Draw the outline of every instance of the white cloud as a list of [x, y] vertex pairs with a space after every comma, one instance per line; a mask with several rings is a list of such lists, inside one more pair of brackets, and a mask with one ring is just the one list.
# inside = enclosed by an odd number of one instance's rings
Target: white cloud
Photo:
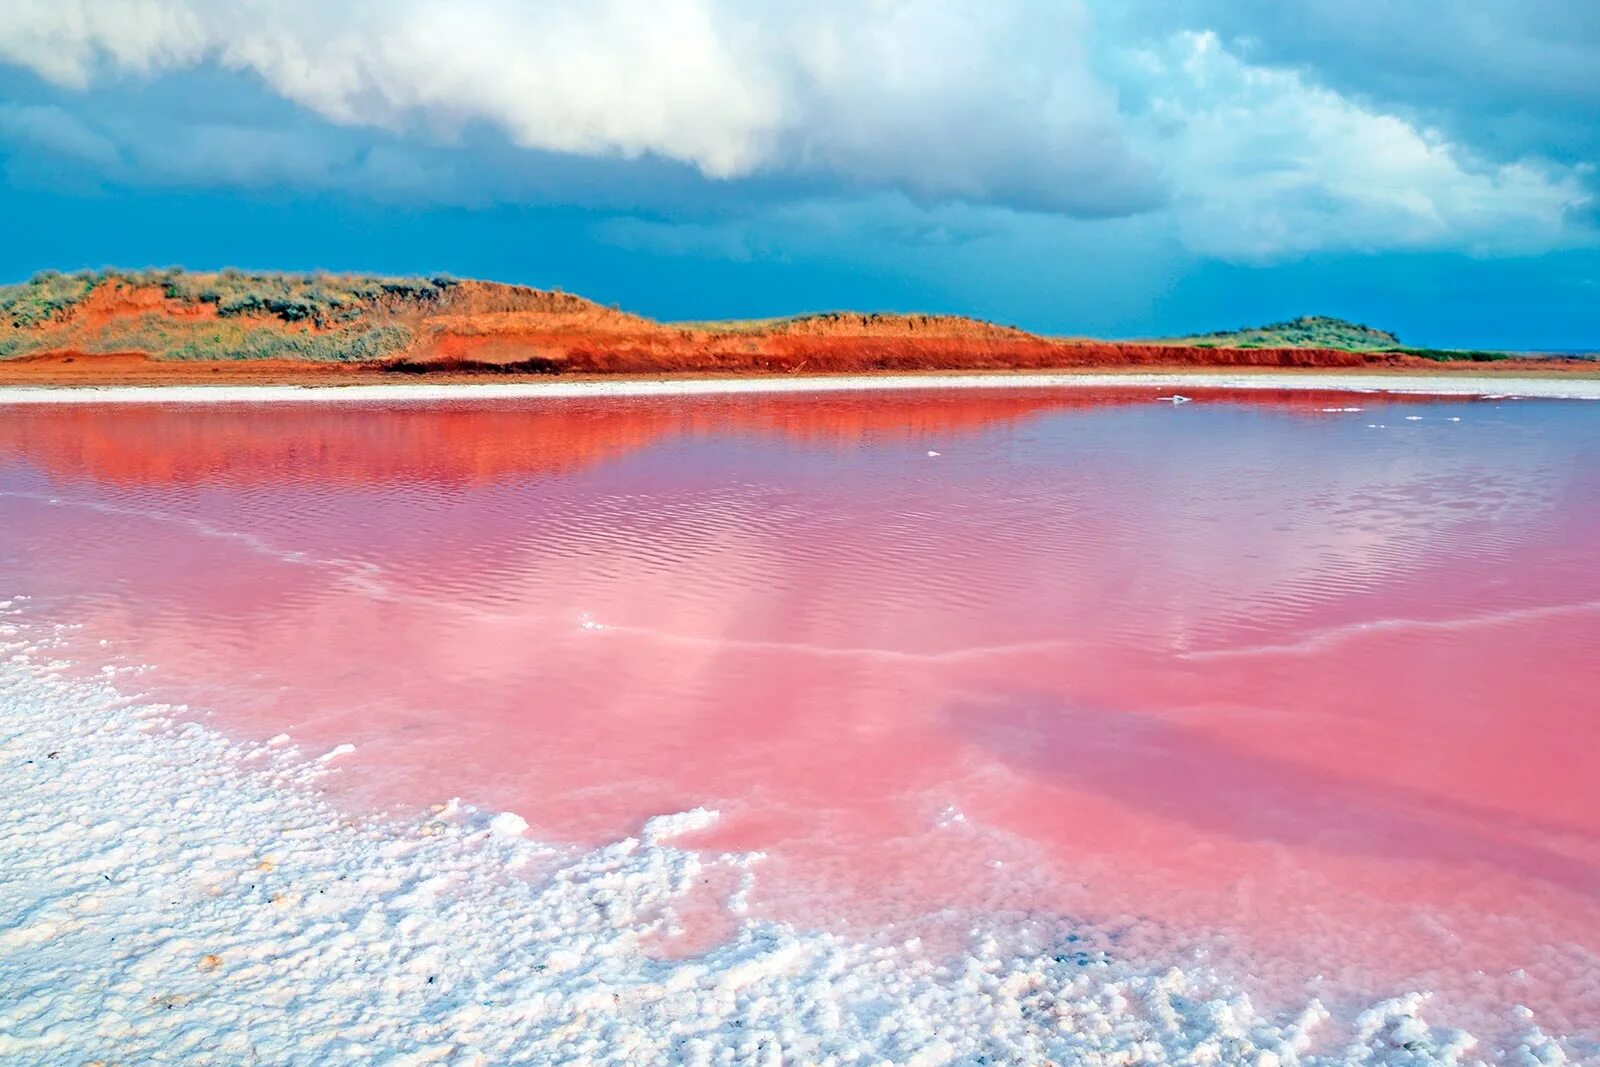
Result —
[[631, 159], [647, 153], [691, 165], [710, 178], [727, 179], [774, 172], [812, 174], [848, 184], [898, 187], [927, 198], [999, 199], [1074, 214], [1113, 214], [1149, 207], [1159, 196], [1146, 169], [1122, 145], [1114, 98], [1089, 74], [1083, 43], [1088, 24], [1077, 0], [1031, 8], [906, 0], [780, 0], [758, 5], [736, 0], [551, 0], [537, 5], [506, 0], [360, 0], [339, 5], [298, 0], [14, 0], [0, 26], [0, 56], [65, 86], [83, 87], [104, 71], [148, 72], [212, 62], [261, 77], [275, 92], [335, 122], [401, 129], [424, 126], [443, 136], [470, 123], [490, 123], [523, 148]]
[[1139, 116], [1139, 142], [1150, 155], [1162, 159], [1178, 190], [1172, 208], [1186, 244], [1198, 251], [1235, 259], [1260, 259], [1328, 249], [1362, 250], [1456, 248], [1482, 253], [1539, 251], [1579, 238], [1571, 220], [1589, 201], [1578, 171], [1525, 161], [1492, 164], [1436, 132], [1370, 108], [1310, 82], [1295, 70], [1249, 65], [1228, 52], [1211, 33], [1185, 33], [1135, 56], [1134, 77], [1148, 86], [1149, 97]]
[[87, 87], [102, 57], [116, 68], [142, 73], [193, 62], [204, 53], [207, 42], [200, 22], [190, 5], [158, 0], [118, 0], [112, 4], [91, 0], [22, 0], [8, 4], [0, 25], [0, 58], [28, 67], [54, 82], [76, 88]]
[[[0, 133], [32, 151], [104, 161], [108, 177], [173, 183], [331, 185], [444, 200], [559, 199], [563, 181], [572, 201], [606, 207], [590, 169], [564, 172], [551, 161], [663, 159], [694, 168], [721, 192], [697, 195], [698, 225], [722, 242], [719, 220], [763, 198], [868, 202], [888, 190], [923, 206], [960, 202], [1079, 217], [1145, 213], [1165, 221], [1192, 250], [1228, 259], [1265, 261], [1325, 250], [1462, 249], [1483, 253], [1538, 251], [1594, 238], [1586, 173], [1533, 160], [1494, 163], [1438, 132], [1333, 90], [1299, 69], [1247, 63], [1209, 33], [1180, 33], [1152, 43], [1096, 41], [1082, 0], [982, 4], [969, 0], [362, 0], [10, 0], [0, 24], [0, 56], [70, 90], [191, 67], [218, 66], [242, 73], [322, 119], [316, 131], [178, 114], [88, 123], [56, 106], [13, 114]], [[659, 186], [651, 205], [670, 215], [672, 191], [655, 166], [634, 169]], [[515, 160], [483, 150], [483, 127], [522, 149]], [[726, 183], [747, 179], [740, 199]]]

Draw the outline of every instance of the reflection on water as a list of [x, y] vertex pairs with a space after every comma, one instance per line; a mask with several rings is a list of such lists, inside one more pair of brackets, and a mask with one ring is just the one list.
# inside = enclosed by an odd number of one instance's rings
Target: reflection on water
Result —
[[1202, 396], [1177, 408], [1150, 394], [1056, 391], [424, 406], [31, 408], [0, 412], [0, 580], [50, 618], [77, 623], [84, 656], [147, 662], [155, 694], [213, 710], [220, 728], [262, 739], [285, 731], [311, 753], [354, 742], [330, 787], [348, 804], [409, 811], [451, 796], [520, 813], [546, 838], [594, 842], [636, 831], [645, 816], [703, 805], [725, 813], [699, 844], [765, 851], [759, 908], [829, 926], [919, 922], [940, 909], [1012, 910], [1225, 937], [1263, 975], [1299, 984], [1315, 974], [1378, 994], [1426, 981], [1468, 1014], [1480, 1003], [1538, 1002], [1572, 1025], [1600, 1016], [1600, 778], [1591, 771], [1600, 750], [1600, 412], [1580, 404], [1393, 401], [1310, 395]]

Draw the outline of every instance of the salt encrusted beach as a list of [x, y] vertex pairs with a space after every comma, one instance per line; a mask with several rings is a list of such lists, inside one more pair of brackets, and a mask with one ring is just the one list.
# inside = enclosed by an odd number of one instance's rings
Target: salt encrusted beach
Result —
[[[1243, 957], [1176, 936], [1154, 954], [1094, 927], [1002, 908], [965, 917], [966, 945], [933, 947], [907, 931], [818, 928], [753, 916], [744, 899], [763, 877], [763, 855], [688, 848], [680, 839], [719, 822], [713, 810], [663, 811], [607, 846], [581, 847], [535, 841], [521, 811], [482, 811], [442, 794], [414, 814], [367, 814], [331, 803], [320, 789], [357, 750], [344, 741], [303, 749], [292, 734], [254, 745], [203, 724], [206, 710], [171, 707], [141, 694], [142, 663], [66, 656], [73, 620], [39, 612], [20, 587], [0, 603], [0, 799], [9, 813], [0, 837], [0, 1060], [49, 1066], [97, 1062], [426, 1063], [875, 1063], [1248, 1064], [1265, 1067], [1578, 1064], [1600, 1053], [1588, 1036], [1545, 1032], [1537, 1005], [1501, 1000], [1466, 1027], [1441, 1020], [1425, 984], [1396, 995], [1329, 1002], [1292, 989], [1272, 1004], [1246, 990], [1274, 965], [1240, 967]], [[1600, 380], [1250, 372], [1246, 373], [851, 376], [317, 386], [12, 387], [0, 390], [0, 405], [155, 404], [374, 404], [651, 398], [950, 390], [1148, 389], [1150, 406], [1247, 390], [1600, 400]], [[687, 954], [664, 949], [705, 900], [707, 883], [719, 887], [724, 936]], [[1336, 397], [1324, 413], [1362, 413]]]
[[635, 836], [589, 852], [525, 841], [519, 816], [478, 812], [447, 799], [409, 821], [351, 818], [312, 793], [340, 754], [300, 752], [287, 737], [265, 745], [239, 744], [111, 687], [137, 692], [137, 665], [105, 666], [103, 682], [55, 657], [62, 624], [37, 627], [23, 598], [0, 605], [0, 757], [4, 762], [0, 851], [0, 1060], [44, 1066], [103, 1062], [333, 1063], [982, 1063], [1343, 1065], [1576, 1064], [1523, 1007], [1505, 1006], [1513, 1038], [1493, 1049], [1464, 1032], [1430, 1025], [1424, 990], [1334, 1017], [1318, 1002], [1267, 1012], [1200, 960], [1123, 960], [1097, 947], [1093, 930], [1070, 932], [1003, 915], [974, 930], [968, 951], [944, 960], [914, 942], [865, 945], [822, 931], [747, 920], [730, 940], [693, 959], [658, 959], [649, 946], [675, 920], [674, 907], [710, 869], [732, 869], [736, 886], [760, 876], [760, 856], [698, 853], [674, 846], [674, 837], [717, 817], [700, 810], [648, 820]]
[[1243, 373], [1097, 373], [935, 374], [633, 379], [451, 383], [317, 385], [0, 386], [0, 404], [177, 402], [374, 401], [682, 396], [949, 389], [1110, 388], [1277, 390], [1324, 390], [1429, 395], [1494, 396], [1560, 399], [1600, 399], [1600, 378], [1382, 374], [1264, 371]]

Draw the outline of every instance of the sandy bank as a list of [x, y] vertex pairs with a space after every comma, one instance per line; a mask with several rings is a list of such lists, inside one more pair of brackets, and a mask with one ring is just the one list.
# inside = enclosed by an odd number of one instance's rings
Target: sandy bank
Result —
[[0, 404], [55, 403], [233, 403], [303, 401], [387, 402], [406, 401], [499, 400], [587, 397], [641, 397], [947, 389], [1091, 388], [1144, 387], [1181, 394], [1184, 389], [1306, 389], [1467, 396], [1509, 396], [1529, 398], [1600, 399], [1600, 378], [1297, 372], [1067, 373], [883, 375], [553, 380], [502, 382], [421, 382], [414, 384], [295, 385], [285, 384], [74, 386], [0, 386]]

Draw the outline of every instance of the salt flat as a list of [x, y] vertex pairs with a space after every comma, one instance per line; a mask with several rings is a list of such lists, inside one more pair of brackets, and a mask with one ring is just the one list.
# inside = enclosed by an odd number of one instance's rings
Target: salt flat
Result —
[[[409, 822], [350, 819], [314, 796], [324, 763], [289, 746], [235, 744], [199, 724], [175, 725], [171, 709], [128, 700], [103, 683], [63, 677], [49, 635], [26, 625], [21, 604], [0, 601], [0, 755], [5, 761], [0, 863], [0, 1060], [44, 1066], [99, 1061], [470, 1064], [522, 1061], [604, 1063], [991, 1062], [1417, 1065], [1481, 1063], [1472, 1034], [1429, 1025], [1422, 991], [1370, 1004], [1330, 1034], [1331, 1012], [1314, 999], [1287, 1013], [1267, 1013], [1200, 961], [1131, 961], [1053, 946], [1027, 925], [974, 932], [970, 952], [955, 960], [937, 960], [915, 943], [867, 945], [824, 932], [748, 920], [727, 943], [692, 959], [653, 959], [646, 946], [709, 868], [758, 869], [754, 856], [705, 855], [673, 846], [673, 837], [716, 818], [703, 810], [648, 821], [638, 835], [592, 851], [546, 847], [519, 837], [520, 821], [445, 803]], [[1564, 1050], [1525, 1014], [1513, 1063], [1566, 1064]]]

